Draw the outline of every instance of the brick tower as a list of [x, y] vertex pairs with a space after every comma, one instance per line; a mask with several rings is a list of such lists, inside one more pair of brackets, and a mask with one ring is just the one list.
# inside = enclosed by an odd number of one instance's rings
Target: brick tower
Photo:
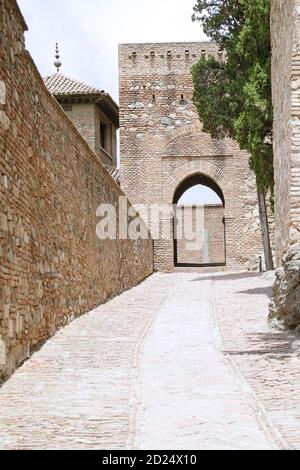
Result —
[[[254, 176], [249, 168], [248, 161], [249, 155], [240, 149], [236, 143], [229, 140], [215, 140], [203, 132], [192, 100], [193, 90], [190, 68], [201, 56], [213, 56], [223, 61], [223, 54], [212, 42], [198, 43], [173, 43], [123, 44], [119, 48], [120, 100], [121, 156], [121, 186], [133, 203], [162, 204], [173, 204], [177, 195], [197, 183], [210, 187], [218, 193], [223, 202], [222, 210], [214, 208], [205, 207], [205, 217], [208, 234], [210, 254], [205, 261], [202, 255], [197, 260], [185, 253], [175, 253], [178, 248], [171, 235], [169, 240], [155, 240], [155, 268], [161, 271], [172, 271], [176, 265], [180, 265], [178, 258], [182, 257], [185, 266], [225, 266], [230, 269], [244, 269], [254, 265], [258, 266], [262, 254], [261, 237]], [[224, 231], [224, 236], [213, 240], [215, 231]], [[215, 254], [224, 250], [223, 260]], [[162, 215], [162, 225], [166, 222]]]

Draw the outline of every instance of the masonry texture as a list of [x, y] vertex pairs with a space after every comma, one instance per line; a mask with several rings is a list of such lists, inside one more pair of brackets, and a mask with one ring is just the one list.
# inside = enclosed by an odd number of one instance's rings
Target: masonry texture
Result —
[[74, 318], [121, 292], [133, 286], [153, 272], [153, 248], [151, 240], [134, 242], [128, 240], [100, 241], [96, 235], [96, 210], [100, 203], [111, 203], [117, 208], [121, 191], [100, 160], [79, 134], [60, 106], [47, 90], [28, 53], [24, 47], [24, 32], [26, 25], [14, 0], [0, 0], [0, 213], [0, 378], [5, 377], [43, 341]]
[[[193, 89], [190, 68], [200, 57], [212, 55], [223, 61], [223, 54], [212, 43], [176, 43], [164, 44], [122, 44], [119, 49], [120, 85], [121, 168], [121, 180], [122, 188], [134, 204], [142, 203], [173, 204], [176, 191], [192, 177], [198, 175], [199, 181], [205, 177], [205, 185], [219, 189], [224, 198], [224, 213], [226, 232], [226, 264], [228, 268], [243, 269], [259, 265], [259, 258], [262, 254], [261, 237], [254, 176], [249, 169], [247, 153], [240, 150], [237, 144], [229, 140], [222, 141], [214, 140], [207, 134], [203, 133], [192, 99]], [[173, 271], [174, 265], [173, 233], [168, 240], [155, 240], [155, 268], [161, 271]], [[170, 217], [162, 216], [162, 224], [169, 222]]]
[[[99, 109], [94, 104], [73, 104], [64, 108], [68, 116], [72, 121], [78, 130], [95, 152], [106, 165], [116, 166], [116, 155], [117, 151], [116, 138], [116, 129]], [[104, 122], [107, 123], [107, 144], [105, 150], [100, 144], [100, 122]]]
[[[206, 205], [200, 207], [190, 206], [178, 206], [176, 213], [176, 217], [178, 226], [178, 231], [182, 236], [178, 237], [177, 243], [175, 246], [177, 261], [177, 265], [188, 265], [192, 264], [196, 265], [225, 265], [226, 258], [225, 241], [224, 210], [223, 205]], [[198, 234], [199, 239], [198, 244], [196, 239], [197, 231], [197, 226], [205, 229]], [[191, 232], [192, 237], [186, 237]], [[186, 231], [186, 224], [188, 224], [188, 228]]]
[[155, 274], [144, 282], [76, 320], [62, 330], [26, 362], [0, 390], [0, 447], [5, 450], [54, 449], [111, 449], [216, 450], [300, 449], [300, 417], [299, 402], [300, 364], [299, 335], [269, 329], [267, 322], [268, 297], [272, 289], [273, 276], [249, 273], [224, 273], [212, 275], [191, 273]]
[[281, 266], [277, 273], [277, 278], [274, 290], [274, 297], [270, 309], [270, 317], [274, 324], [296, 328], [300, 323], [300, 306], [299, 302], [300, 278], [299, 274], [300, 262], [300, 161], [299, 153], [300, 149], [300, 0], [272, 0], [272, 15], [271, 19], [272, 35], [272, 65], [273, 87], [274, 121], [274, 153], [276, 249], [277, 264]]

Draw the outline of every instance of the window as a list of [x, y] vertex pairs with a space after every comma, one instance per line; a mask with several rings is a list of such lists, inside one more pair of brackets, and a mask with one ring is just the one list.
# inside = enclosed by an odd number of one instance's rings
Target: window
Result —
[[106, 149], [107, 145], [107, 127], [106, 125], [101, 123], [100, 126], [100, 144], [103, 149]]
[[186, 106], [187, 102], [184, 98], [184, 96], [185, 95], [181, 94], [181, 100], [179, 101], [180, 105], [184, 106], [185, 104]]

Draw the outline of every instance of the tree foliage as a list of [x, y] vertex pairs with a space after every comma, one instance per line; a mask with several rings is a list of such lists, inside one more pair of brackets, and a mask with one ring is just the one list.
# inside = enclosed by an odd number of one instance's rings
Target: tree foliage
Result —
[[238, 141], [242, 149], [248, 150], [251, 156], [250, 165], [256, 175], [258, 190], [273, 190], [273, 164], [272, 131], [271, 66], [270, 13], [270, 0], [199, 0], [194, 8], [193, 20], [200, 22], [206, 34], [217, 43], [220, 49], [226, 51], [227, 60], [219, 61], [213, 57], [200, 59], [192, 68], [192, 73], [194, 85], [194, 102], [198, 110], [199, 116], [204, 126], [204, 130], [216, 138], [230, 137]]

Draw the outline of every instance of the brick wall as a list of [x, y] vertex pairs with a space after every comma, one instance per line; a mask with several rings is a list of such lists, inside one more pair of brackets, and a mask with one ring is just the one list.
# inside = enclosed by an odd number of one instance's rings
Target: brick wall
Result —
[[[224, 209], [222, 205], [207, 205], [202, 208], [204, 212], [198, 216], [199, 220], [197, 221], [195, 206], [191, 207], [183, 206], [178, 206], [177, 213], [178, 220], [181, 221], [181, 226], [183, 230], [183, 237], [177, 241], [177, 258], [178, 264], [192, 264], [196, 265], [219, 264], [225, 264], [225, 248], [224, 213]], [[196, 223], [203, 224], [203, 232], [201, 236], [201, 241], [204, 244], [198, 249], [190, 249], [191, 240], [187, 239], [185, 229], [184, 231], [185, 221], [192, 227], [193, 234], [197, 234]]]
[[[95, 152], [96, 149], [96, 129], [95, 125], [96, 117], [95, 115], [96, 111], [96, 107], [94, 104], [84, 103], [76, 104], [66, 105], [68, 106], [65, 110], [69, 118], [89, 145]], [[72, 109], [69, 112], [68, 109]]]
[[[240, 150], [237, 144], [229, 140], [223, 141], [213, 140], [209, 135], [202, 132], [195, 107], [192, 103], [193, 86], [190, 71], [190, 66], [202, 56], [212, 55], [222, 60], [223, 55], [212, 43], [173, 43], [167, 44], [156, 43], [152, 44], [124, 44], [119, 47], [120, 99], [121, 153], [121, 181], [123, 189], [134, 203], [159, 203], [172, 204], [175, 191], [184, 180], [194, 174], [203, 174], [210, 177], [221, 189], [225, 198], [226, 239], [227, 265], [229, 269], [246, 269], [262, 256], [262, 248], [255, 182], [253, 174], [249, 169], [247, 153]], [[174, 267], [173, 240], [156, 240], [155, 245], [155, 268], [162, 271], [172, 271]]]
[[[117, 129], [103, 114], [96, 105], [85, 103], [75, 104], [62, 105], [65, 111], [77, 129], [93, 150], [105, 164], [112, 166], [116, 166], [116, 156], [117, 152], [116, 141], [116, 135]], [[106, 151], [100, 146], [100, 122], [104, 121], [108, 126], [108, 145]]]
[[273, 6], [272, 15], [272, 23], [273, 33], [272, 37], [273, 59], [272, 65], [273, 85], [274, 121], [274, 156], [275, 178], [275, 211], [276, 233], [276, 249], [277, 261], [280, 262], [283, 255], [287, 249], [289, 244], [291, 220], [291, 163], [292, 129], [291, 124], [289, 121], [292, 116], [291, 104], [292, 102], [292, 90], [290, 86], [290, 82], [292, 78], [292, 58], [294, 27], [294, 21], [293, 17], [294, 13], [295, 0], [288, 1], [272, 1]]
[[270, 309], [270, 317], [275, 323], [278, 321], [288, 327], [295, 328], [300, 324], [300, 311], [297, 291], [299, 287], [300, 253], [300, 0], [272, 0], [271, 24], [272, 34], [272, 77], [274, 116], [274, 159], [275, 181], [275, 216], [276, 238], [276, 250], [277, 264], [282, 267], [277, 271], [277, 278], [274, 290], [274, 297]]
[[43, 341], [77, 316], [88, 311], [113, 296], [133, 286], [151, 273], [153, 268], [153, 252], [152, 241], [134, 242], [125, 240], [101, 241], [96, 237], [96, 209], [100, 203], [111, 203], [117, 208], [121, 190], [108, 173], [102, 163], [79, 134], [60, 106], [48, 92], [28, 53], [24, 49], [24, 30], [26, 26], [15, 0], [0, 0], [0, 220], [0, 378], [6, 376]]

